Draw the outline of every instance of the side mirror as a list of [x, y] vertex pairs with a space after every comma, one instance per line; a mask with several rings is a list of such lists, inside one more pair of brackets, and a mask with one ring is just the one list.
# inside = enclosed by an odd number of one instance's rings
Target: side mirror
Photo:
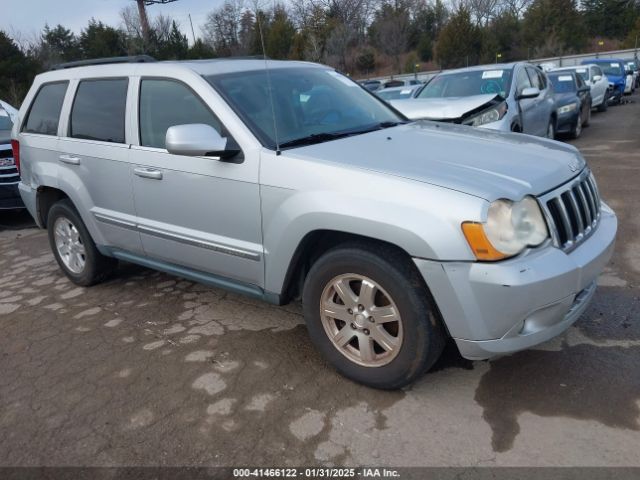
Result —
[[218, 131], [209, 125], [203, 124], [184, 124], [170, 127], [166, 133], [165, 142], [167, 150], [172, 154], [190, 156], [217, 156], [223, 158], [227, 158], [236, 155], [240, 151], [236, 149], [229, 149], [227, 139], [221, 136]]
[[593, 78], [593, 83], [595, 83], [599, 82], [602, 78], [602, 76], [600, 75], [595, 75]]
[[535, 98], [539, 96], [541, 92], [538, 88], [534, 87], [528, 87], [523, 90], [518, 96], [518, 100], [525, 99], [530, 99]]

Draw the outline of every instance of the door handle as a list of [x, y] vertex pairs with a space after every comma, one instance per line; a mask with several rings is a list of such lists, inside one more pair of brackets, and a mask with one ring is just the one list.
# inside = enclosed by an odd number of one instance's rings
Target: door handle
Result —
[[80, 163], [80, 158], [69, 155], [60, 155], [59, 157], [59, 161], [66, 164], [75, 165], [79, 165]]
[[163, 177], [162, 171], [154, 169], [148, 168], [135, 168], [134, 171], [135, 175], [139, 176], [139, 177], [157, 180], [161, 180]]

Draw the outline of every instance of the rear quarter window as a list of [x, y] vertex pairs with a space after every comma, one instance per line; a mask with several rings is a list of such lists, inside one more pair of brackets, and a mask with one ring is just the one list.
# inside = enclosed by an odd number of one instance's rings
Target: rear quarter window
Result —
[[118, 143], [125, 143], [125, 119], [128, 79], [123, 78], [115, 79], [84, 80], [79, 83], [71, 114], [69, 136], [75, 138]]
[[65, 81], [46, 84], [42, 85], [38, 91], [31, 105], [25, 122], [22, 131], [26, 133], [34, 133], [50, 135], [57, 135], [59, 121], [60, 115], [66, 92], [69, 83]]

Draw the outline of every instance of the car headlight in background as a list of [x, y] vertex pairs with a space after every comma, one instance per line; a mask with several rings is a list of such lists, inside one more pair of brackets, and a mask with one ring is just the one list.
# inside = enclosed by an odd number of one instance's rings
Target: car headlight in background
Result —
[[499, 104], [477, 114], [467, 119], [462, 122], [464, 125], [468, 125], [476, 127], [501, 120], [505, 116], [507, 112], [507, 105], [505, 101]]
[[572, 104], [566, 105], [557, 109], [557, 113], [560, 114], [565, 114], [576, 110], [577, 109], [577, 105], [578, 104], [574, 103]]
[[486, 223], [466, 222], [462, 224], [463, 232], [477, 259], [484, 261], [495, 261], [510, 257], [518, 254], [528, 247], [538, 246], [546, 240], [549, 235], [544, 217], [537, 201], [532, 196], [528, 196], [517, 202], [504, 199], [497, 200], [490, 205]]

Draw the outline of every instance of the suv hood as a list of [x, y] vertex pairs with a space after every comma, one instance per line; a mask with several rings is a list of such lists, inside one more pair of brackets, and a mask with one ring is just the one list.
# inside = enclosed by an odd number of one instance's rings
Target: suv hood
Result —
[[493, 101], [498, 96], [495, 94], [486, 94], [463, 97], [433, 98], [422, 98], [390, 101], [390, 104], [410, 119], [452, 120], [464, 117], [467, 113], [477, 110]]
[[528, 194], [540, 195], [566, 182], [575, 176], [585, 167], [586, 163], [575, 147], [553, 141], [522, 134], [501, 133], [478, 128], [425, 121], [405, 125], [309, 146], [283, 151], [284, 155], [311, 161], [336, 163], [431, 184], [473, 195], [491, 201], [501, 198], [517, 200]]

